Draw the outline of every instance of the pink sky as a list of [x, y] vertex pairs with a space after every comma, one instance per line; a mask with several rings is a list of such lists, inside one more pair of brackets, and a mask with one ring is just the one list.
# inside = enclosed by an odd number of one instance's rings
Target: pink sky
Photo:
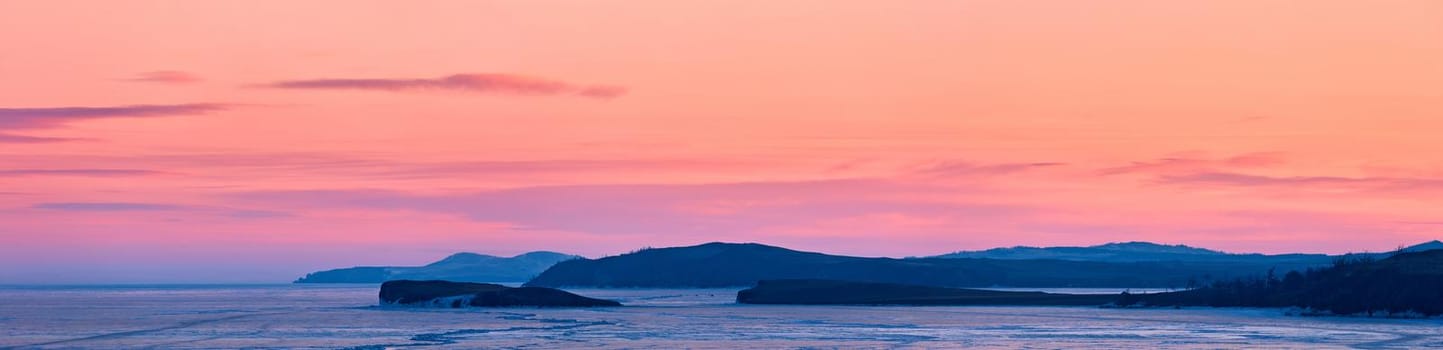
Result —
[[1379, 251], [1443, 237], [1443, 2], [1433, 1], [757, 1], [4, 1], [0, 7], [0, 282], [286, 281], [308, 271], [339, 266], [421, 264], [459, 250], [505, 255], [548, 249], [597, 257], [653, 246], [749, 240], [807, 250], [870, 256], [914, 256], [1012, 245], [1084, 245], [1139, 239], [1246, 253]]

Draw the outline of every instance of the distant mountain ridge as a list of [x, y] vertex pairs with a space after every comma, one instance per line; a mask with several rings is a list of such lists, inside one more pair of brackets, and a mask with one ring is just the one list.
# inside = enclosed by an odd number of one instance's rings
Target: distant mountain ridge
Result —
[[822, 279], [951, 287], [1184, 287], [1194, 278], [1228, 278], [1265, 273], [1270, 268], [1287, 271], [1323, 265], [1331, 261], [1325, 258], [1300, 261], [1280, 260], [1261, 263], [1249, 260], [1136, 262], [1080, 261], [1052, 259], [914, 258], [901, 259], [852, 257], [800, 251], [753, 243], [715, 243], [684, 247], [646, 249], [632, 253], [596, 259], [576, 259], [558, 263], [526, 284], [530, 286], [555, 287], [639, 287], [678, 288], [750, 286], [760, 280], [783, 279]]
[[1395, 251], [1382, 258], [1375, 254], [1361, 254], [1342, 257], [1328, 266], [1290, 272], [1219, 281], [1192, 289], [1158, 293], [1135, 294], [1128, 292], [1112, 295], [1063, 294], [947, 288], [943, 287], [832, 280], [762, 280], [754, 287], [737, 292], [737, 302], [756, 304], [849, 305], [1085, 305], [1112, 307], [1158, 307], [1199, 306], [1226, 307], [1292, 307], [1291, 313], [1303, 315], [1344, 315], [1419, 318], [1443, 315], [1443, 248], [1443, 244], [1429, 243]]
[[[473, 253], [458, 253], [424, 266], [363, 266], [314, 272], [294, 281], [298, 283], [378, 283], [391, 280], [443, 280], [465, 282], [530, 282], [526, 285], [557, 287], [717, 287], [748, 286], [765, 279], [829, 279], [955, 287], [1180, 287], [1228, 278], [1261, 274], [1273, 268], [1278, 273], [1323, 266], [1343, 257], [1320, 254], [1235, 254], [1183, 245], [1168, 245], [1145, 242], [1119, 242], [1087, 247], [1018, 247], [959, 252], [931, 257], [897, 259], [851, 257], [799, 251], [754, 243], [726, 243], [717, 242], [686, 247], [650, 248], [627, 254], [596, 259], [545, 251], [531, 252], [507, 258]], [[1443, 249], [1443, 242], [1435, 240], [1385, 253], [1353, 254], [1357, 256], [1387, 257], [1398, 253]]]
[[454, 254], [435, 262], [422, 266], [363, 266], [328, 270], [310, 273], [296, 280], [295, 283], [379, 283], [392, 280], [443, 280], [461, 282], [522, 282], [530, 279], [558, 262], [578, 258], [579, 256], [546, 251], [536, 251], [509, 257], [503, 257], [465, 252]]
[[1264, 307], [1293, 307], [1306, 308], [1304, 312], [1311, 313], [1397, 317], [1419, 317], [1443, 315], [1443, 249], [1443, 245], [1435, 241], [1393, 252], [1382, 258], [1372, 255], [1360, 255], [1338, 260], [1329, 267], [1229, 281], [1220, 281], [1204, 288], [1176, 292], [1149, 294], [1125, 294], [1119, 304], [1161, 306], [1190, 305]]
[[[679, 288], [749, 286], [761, 280], [794, 279], [822, 279], [948, 287], [1186, 287], [1226, 279], [1302, 270], [1326, 266], [1343, 257], [1320, 254], [1234, 254], [1180, 245], [1166, 245], [1144, 242], [1111, 243], [1092, 247], [1004, 248], [931, 257], [902, 259], [850, 257], [800, 251], [754, 243], [728, 243], [714, 242], [694, 246], [644, 249], [636, 252], [597, 259], [575, 259], [558, 263], [528, 282], [528, 286], [559, 287], [644, 287]], [[1435, 241], [1403, 249], [1424, 250], [1443, 247], [1443, 243]], [[1396, 253], [1354, 254], [1354, 256], [1387, 256]]]
[[1194, 260], [1214, 258], [1241, 254], [1230, 254], [1213, 250], [1182, 245], [1167, 245], [1148, 242], [1119, 242], [1085, 247], [1041, 247], [1019, 246], [1007, 248], [998, 248], [976, 251], [962, 251], [936, 256], [940, 258], [975, 258], [998, 259], [1049, 259], [1095, 261], [1128, 261]]
[[1435, 240], [1411, 246], [1405, 247], [1393, 253], [1404, 252], [1418, 252], [1434, 250], [1443, 250], [1443, 241]]
[[[1337, 257], [1324, 254], [1309, 254], [1299, 253], [1270, 255], [1253, 253], [1243, 254], [1229, 253], [1184, 245], [1170, 245], [1135, 241], [1131, 242], [1110, 243], [1085, 247], [1039, 247], [1019, 246], [1008, 248], [998, 248], [976, 251], [963, 251], [935, 256], [937, 258], [974, 258], [1016, 260], [1039, 259], [1050, 259], [1084, 261], [1132, 262], [1161, 261], [1246, 261], [1288, 263], [1327, 263]], [[1395, 252], [1363, 254], [1386, 256], [1399, 252], [1410, 252], [1443, 249], [1443, 242], [1435, 240], [1403, 248]]]

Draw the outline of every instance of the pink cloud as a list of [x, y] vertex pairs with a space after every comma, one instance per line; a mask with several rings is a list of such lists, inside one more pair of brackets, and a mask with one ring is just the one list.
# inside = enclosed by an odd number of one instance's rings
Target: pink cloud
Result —
[[150, 170], [174, 174], [205, 174], [227, 178], [284, 171], [292, 175], [329, 178], [340, 177], [357, 180], [483, 179], [489, 181], [523, 184], [558, 181], [611, 181], [600, 177], [635, 178], [627, 175], [642, 172], [652, 175], [699, 173], [731, 173], [760, 168], [773, 164], [763, 160], [746, 160], [686, 158], [632, 158], [505, 160], [435, 160], [392, 159], [374, 154], [342, 152], [217, 152], [201, 153], [114, 155], [64, 155], [0, 154], [0, 164], [13, 165], [14, 175], [61, 175], [67, 169], [117, 169]]
[[39, 209], [70, 211], [94, 211], [98, 212], [119, 211], [162, 211], [179, 210], [184, 208], [184, 206], [165, 204], [143, 203], [115, 202], [57, 202], [53, 203], [41, 203], [33, 205], [32, 208]]
[[898, 197], [939, 191], [935, 188], [874, 180], [823, 180], [817, 181], [730, 183], [682, 185], [599, 185], [534, 187], [442, 195], [427, 195], [390, 191], [345, 190], [331, 191], [267, 191], [235, 194], [230, 197], [252, 206], [309, 209], [349, 208], [447, 213], [485, 222], [505, 222], [528, 228], [617, 235], [646, 235], [724, 237], [750, 237], [766, 227], [795, 226], [823, 220], [902, 212], [912, 215], [945, 217], [954, 220], [1008, 217], [1031, 211], [1024, 207], [987, 203], [943, 202]]
[[618, 97], [625, 94], [627, 90], [623, 87], [604, 85], [577, 85], [556, 80], [508, 74], [478, 73], [474, 74], [457, 74], [435, 78], [390, 79], [366, 78], [327, 78], [319, 79], [278, 81], [263, 86], [286, 89], [344, 89], [359, 90], [404, 91], [446, 90], [481, 93], [543, 96], [566, 95], [606, 99]]
[[199, 82], [203, 80], [201, 77], [188, 72], [169, 70], [142, 72], [131, 78], [124, 81], [154, 83], [177, 84], [186, 84]]
[[1223, 160], [1224, 164], [1235, 167], [1263, 167], [1284, 164], [1286, 161], [1281, 153], [1271, 152], [1258, 152], [1239, 155]]
[[[72, 122], [84, 120], [112, 118], [160, 117], [203, 114], [228, 109], [228, 105], [209, 103], [161, 105], [132, 105], [101, 107], [53, 107], [31, 108], [0, 108], [0, 130], [10, 129], [17, 130], [44, 129], [60, 127]], [[0, 143], [52, 143], [85, 140], [81, 138], [70, 138], [35, 136], [6, 133], [0, 133]]]
[[67, 212], [89, 212], [96, 213], [119, 212], [185, 212], [193, 214], [204, 214], [241, 219], [261, 219], [290, 217], [294, 215], [287, 212], [268, 210], [244, 209], [236, 209], [227, 207], [196, 205], [143, 202], [47, 202], [30, 205], [31, 209]]
[[165, 174], [164, 172], [136, 169], [0, 169], [0, 177], [13, 176], [87, 176], [106, 177], [129, 176], [139, 176]]
[[947, 176], [992, 175], [998, 175], [1014, 173], [1044, 168], [1063, 166], [1067, 163], [1055, 162], [1037, 162], [990, 164], [983, 164], [961, 161], [945, 161], [931, 164], [920, 169], [918, 173], [926, 175]]
[[79, 140], [74, 138], [44, 137], [10, 134], [6, 134], [0, 133], [0, 143], [44, 143], [65, 142]]
[[1443, 179], [1433, 178], [1350, 177], [1326, 176], [1291, 176], [1281, 177], [1222, 172], [1205, 172], [1192, 174], [1161, 177], [1161, 182], [1175, 184], [1193, 184], [1250, 187], [1274, 187], [1288, 189], [1318, 189], [1368, 191], [1389, 191], [1432, 190], [1443, 189]]
[[133, 105], [102, 107], [57, 107], [35, 108], [0, 108], [0, 129], [38, 129], [58, 127], [70, 122], [93, 119], [134, 117], [159, 117], [203, 114], [228, 109], [227, 105], [208, 103], [161, 105]]
[[1260, 152], [1244, 154], [1222, 159], [1192, 158], [1171, 157], [1147, 161], [1134, 162], [1129, 165], [1107, 168], [1099, 171], [1104, 175], [1130, 174], [1134, 173], [1157, 174], [1169, 174], [1184, 173], [1222, 169], [1267, 167], [1284, 163], [1285, 161], [1279, 153]]
[[1105, 175], [1132, 174], [1153, 175], [1157, 183], [1177, 185], [1238, 187], [1288, 191], [1319, 191], [1334, 192], [1339, 191], [1389, 193], [1416, 190], [1443, 189], [1443, 178], [1396, 176], [1355, 177], [1315, 175], [1284, 176], [1249, 174], [1240, 170], [1266, 168], [1286, 163], [1279, 153], [1261, 152], [1244, 154], [1220, 159], [1194, 158], [1166, 158], [1145, 162], [1136, 162], [1131, 165], [1104, 169], [1100, 172]]
[[353, 169], [349, 171], [371, 174], [381, 177], [416, 177], [481, 176], [511, 174], [571, 173], [591, 171], [613, 170], [618, 171], [646, 169], [709, 168], [736, 166], [742, 163], [721, 160], [676, 159], [556, 159], [550, 160], [504, 161], [469, 161], [435, 162], [428, 163], [372, 160], [363, 164], [351, 164], [363, 169]]
[[1251, 246], [1263, 251], [1278, 252], [1311, 252], [1307, 250], [1299, 250], [1297, 243], [1301, 241], [1312, 241], [1316, 247], [1312, 252], [1341, 253], [1345, 252], [1384, 251], [1397, 245], [1409, 245], [1436, 238], [1436, 234], [1427, 227], [1413, 227], [1388, 220], [1386, 216], [1346, 211], [1267, 210], [1229, 210], [1210, 214], [1205, 218], [1206, 224], [1181, 225], [1170, 230], [1192, 244], [1204, 246]]
[[582, 96], [608, 99], [622, 96], [628, 92], [627, 88], [616, 86], [589, 86], [582, 89], [576, 93]]

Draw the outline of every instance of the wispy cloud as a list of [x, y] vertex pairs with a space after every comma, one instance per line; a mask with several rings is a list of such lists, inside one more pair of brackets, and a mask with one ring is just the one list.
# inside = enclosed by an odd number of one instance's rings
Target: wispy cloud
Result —
[[155, 175], [164, 174], [164, 172], [138, 169], [0, 169], [0, 177], [13, 176], [83, 176], [106, 177], [135, 176]]
[[628, 89], [618, 86], [609, 86], [599, 85], [597, 86], [590, 86], [580, 89], [577, 93], [578, 95], [586, 97], [607, 99], [612, 98], [619, 97], [627, 93]]
[[1314, 188], [1345, 190], [1364, 190], [1387, 191], [1443, 189], [1443, 179], [1431, 178], [1355, 177], [1323, 176], [1293, 176], [1281, 177], [1222, 172], [1205, 172], [1192, 174], [1160, 177], [1161, 182], [1175, 184], [1194, 184], [1251, 187]]
[[1415, 225], [1436, 226], [1443, 226], [1443, 221], [1434, 222], [1432, 221], [1399, 221], [1395, 223], [1406, 225]]
[[233, 218], [252, 219], [280, 218], [293, 217], [296, 215], [287, 212], [264, 210], [230, 210], [225, 213], [225, 215]]
[[355, 166], [347, 172], [374, 175], [380, 177], [446, 177], [502, 175], [530, 175], [642, 170], [655, 171], [674, 171], [678, 169], [713, 169], [742, 166], [751, 164], [739, 161], [687, 159], [555, 159], [549, 160], [497, 161], [466, 161], [423, 163], [388, 161], [374, 161], [364, 166]]
[[29, 207], [35, 209], [76, 212], [183, 212], [212, 215], [241, 219], [263, 219], [292, 217], [296, 215], [287, 212], [268, 210], [238, 209], [218, 206], [206, 206], [158, 203], [124, 202], [48, 202], [35, 204]]
[[527, 179], [536, 176], [557, 176], [580, 177], [599, 174], [619, 174], [636, 172], [657, 173], [700, 173], [745, 171], [772, 165], [764, 160], [676, 158], [614, 158], [578, 159], [421, 161], [406, 159], [393, 159], [370, 153], [288, 152], [248, 152], [224, 153], [141, 154], [135, 155], [52, 155], [10, 154], [0, 155], [0, 164], [15, 164], [16, 170], [29, 176], [53, 169], [151, 169], [168, 174], [201, 174], [212, 177], [245, 176], [240, 174], [270, 173], [278, 171], [294, 175], [382, 179], [457, 178]]
[[36, 108], [0, 108], [0, 129], [38, 129], [58, 127], [70, 122], [82, 120], [129, 117], [159, 117], [203, 114], [227, 109], [228, 105], [209, 103], [158, 105], [133, 105], [102, 107], [58, 107]]
[[1007, 217], [1029, 212], [1030, 208], [999, 204], [965, 203], [956, 197], [946, 202], [904, 198], [938, 192], [937, 188], [878, 180], [854, 179], [847, 180], [787, 181], [738, 183], [545, 186], [478, 192], [434, 195], [378, 190], [267, 191], [230, 194], [224, 197], [261, 207], [323, 210], [353, 208], [377, 210], [397, 210], [451, 214], [484, 222], [505, 222], [519, 227], [600, 234], [737, 235], [753, 234], [764, 229], [787, 226], [803, 226], [822, 220], [899, 213], [920, 217], [938, 217], [964, 222], [966, 218]]
[[1251, 188], [1288, 191], [1299, 190], [1326, 192], [1359, 192], [1394, 193], [1402, 191], [1443, 189], [1443, 178], [1396, 176], [1377, 176], [1357, 177], [1322, 175], [1304, 175], [1288, 176], [1268, 175], [1270, 169], [1277, 170], [1279, 165], [1287, 162], [1280, 153], [1258, 152], [1223, 158], [1189, 157], [1162, 158], [1150, 161], [1138, 162], [1129, 165], [1102, 169], [1098, 172], [1103, 175], [1137, 174], [1149, 177], [1156, 183], [1175, 185]]
[[1163, 158], [1147, 161], [1138, 161], [1128, 165], [1106, 168], [1099, 171], [1104, 175], [1112, 175], [1138, 173], [1155, 174], [1170, 174], [1195, 172], [1234, 168], [1255, 168], [1281, 164], [1285, 161], [1281, 154], [1266, 152], [1244, 154], [1220, 159], [1176, 157]]
[[153, 83], [174, 84], [186, 84], [199, 82], [204, 80], [200, 77], [189, 72], [170, 70], [162, 70], [139, 73], [132, 78], [124, 79], [124, 81]]
[[918, 174], [941, 176], [997, 175], [1014, 173], [1037, 169], [1062, 166], [1067, 164], [1059, 162], [1034, 162], [1018, 163], [984, 164], [962, 161], [947, 161], [933, 163], [918, 170]]
[[45, 143], [64, 142], [82, 140], [74, 138], [46, 137], [9, 134], [0, 133], [0, 143]]
[[53, 210], [70, 211], [99, 212], [122, 211], [162, 211], [181, 210], [186, 208], [185, 206], [149, 203], [115, 202], [54, 202], [50, 203], [41, 203], [33, 205], [32, 208]]
[[288, 89], [338, 89], [392, 91], [412, 91], [445, 90], [479, 93], [521, 95], [550, 96], [570, 95], [583, 97], [608, 99], [624, 95], [628, 91], [624, 87], [608, 85], [580, 85], [549, 79], [508, 74], [479, 73], [475, 74], [457, 74], [434, 78], [387, 79], [381, 78], [324, 78], [320, 79], [280, 81], [262, 85], [266, 87]]

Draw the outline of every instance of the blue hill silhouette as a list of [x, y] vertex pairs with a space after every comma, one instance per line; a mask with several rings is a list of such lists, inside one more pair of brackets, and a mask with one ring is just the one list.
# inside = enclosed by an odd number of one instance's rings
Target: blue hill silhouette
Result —
[[558, 262], [579, 257], [572, 255], [543, 251], [524, 253], [510, 258], [471, 253], [457, 253], [436, 262], [423, 266], [414, 267], [386, 266], [355, 267], [329, 270], [310, 273], [294, 282], [298, 283], [379, 283], [392, 280], [442, 280], [466, 282], [519, 282], [528, 280]]
[[553, 287], [719, 287], [750, 286], [761, 280], [786, 279], [826, 279], [952, 287], [982, 287], [1001, 286], [1024, 287], [1183, 287], [1212, 280], [1262, 274], [1273, 268], [1286, 271], [1325, 265], [1332, 260], [1326, 256], [1295, 260], [1224, 259], [1199, 261], [1176, 260], [1158, 261], [1090, 261], [1047, 259], [912, 258], [903, 259], [850, 257], [800, 251], [753, 243], [722, 243], [718, 242], [686, 247], [646, 249], [632, 253], [597, 259], [578, 259], [561, 262], [532, 279], [527, 285]]

